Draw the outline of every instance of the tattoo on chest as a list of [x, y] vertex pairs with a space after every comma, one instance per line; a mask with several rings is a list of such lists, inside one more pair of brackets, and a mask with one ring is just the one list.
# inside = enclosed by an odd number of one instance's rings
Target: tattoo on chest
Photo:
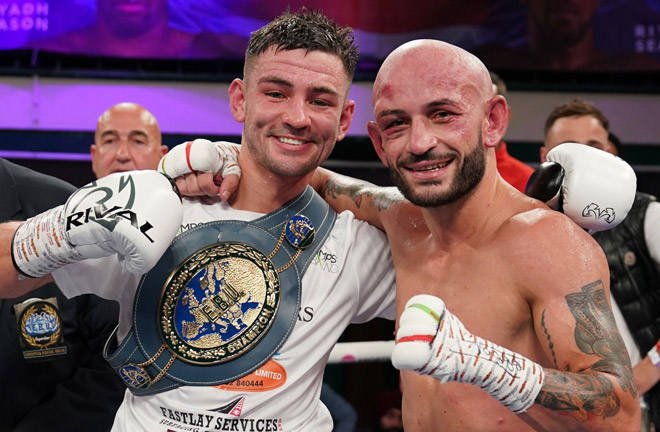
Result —
[[[587, 369], [572, 373], [569, 361], [564, 363], [563, 368], [565, 372], [548, 370], [543, 388], [537, 397], [537, 402], [550, 409], [569, 413], [581, 420], [585, 420], [592, 416], [605, 418], [616, 415], [620, 408], [620, 400], [613, 391], [613, 384], [604, 373], [614, 378], [625, 392], [630, 392], [633, 396], [637, 396], [628, 354], [616, 327], [613, 315], [609, 307], [604, 289], [601, 281], [596, 281], [582, 288], [580, 292], [570, 294], [566, 296], [568, 306], [576, 322], [574, 333], [575, 343], [582, 352], [600, 358]], [[542, 324], [556, 366], [557, 361], [544, 311], [542, 315]]]

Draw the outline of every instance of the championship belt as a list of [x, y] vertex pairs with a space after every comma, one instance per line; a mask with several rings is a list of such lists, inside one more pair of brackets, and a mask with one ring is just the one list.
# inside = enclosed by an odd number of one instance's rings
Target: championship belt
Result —
[[251, 373], [273, 356], [286, 340], [297, 320], [301, 300], [302, 276], [330, 232], [336, 219], [336, 214], [309, 185], [304, 192], [279, 209], [253, 221], [226, 220], [206, 223], [177, 236], [154, 268], [142, 277], [137, 290], [133, 310], [133, 327], [118, 347], [116, 341], [116, 329], [106, 344], [104, 355], [135, 395], [154, 394], [184, 385], [201, 386], [225, 384]]

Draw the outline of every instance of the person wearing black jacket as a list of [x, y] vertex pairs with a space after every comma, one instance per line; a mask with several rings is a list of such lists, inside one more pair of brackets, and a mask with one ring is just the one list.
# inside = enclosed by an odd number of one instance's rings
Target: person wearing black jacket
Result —
[[[0, 425], [0, 431], [29, 432], [40, 430], [73, 432], [78, 431], [110, 431], [117, 410], [125, 392], [125, 385], [102, 356], [102, 348], [118, 321], [118, 303], [92, 295], [83, 295], [67, 300], [55, 284], [48, 284], [28, 294], [14, 299], [0, 299]], [[3, 187], [0, 197], [0, 221], [24, 220], [64, 202], [76, 188], [62, 180], [36, 172], [0, 158], [0, 183]]]

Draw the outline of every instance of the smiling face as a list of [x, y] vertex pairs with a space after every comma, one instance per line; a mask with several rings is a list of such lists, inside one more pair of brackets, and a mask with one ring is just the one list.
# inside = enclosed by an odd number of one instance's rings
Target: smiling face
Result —
[[486, 169], [486, 148], [496, 145], [504, 131], [493, 133], [494, 122], [490, 122], [490, 111], [496, 104], [500, 116], [507, 116], [505, 100], [498, 96], [493, 98], [492, 87], [487, 70], [477, 59], [459, 48], [436, 41], [416, 41], [398, 48], [384, 63], [374, 85], [374, 112], [376, 121], [369, 124], [369, 134], [382, 161], [389, 169], [394, 181], [406, 198], [415, 204], [425, 207], [436, 207], [453, 202], [469, 194], [480, 182]]
[[244, 122], [243, 135], [244, 152], [248, 157], [248, 162], [278, 176], [287, 177], [301, 177], [309, 174], [328, 157], [337, 141], [343, 139], [349, 129], [355, 104], [347, 100], [350, 80], [339, 57], [324, 52], [299, 49], [278, 51], [271, 46], [264, 53], [252, 58], [246, 68], [245, 81], [235, 80], [230, 87], [230, 101], [235, 120]]

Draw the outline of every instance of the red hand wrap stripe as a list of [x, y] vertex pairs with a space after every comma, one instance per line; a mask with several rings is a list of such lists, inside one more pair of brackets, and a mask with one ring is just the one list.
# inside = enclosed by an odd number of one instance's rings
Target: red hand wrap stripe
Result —
[[408, 336], [400, 338], [396, 343], [407, 342], [421, 341], [431, 343], [433, 340], [434, 336], [432, 335], [415, 335], [411, 336]]
[[186, 161], [189, 168], [192, 173], [194, 171], [191, 165], [190, 160], [190, 154], [192, 143], [192, 141], [188, 141], [186, 144], [186, 149], [185, 147], [186, 155]]

